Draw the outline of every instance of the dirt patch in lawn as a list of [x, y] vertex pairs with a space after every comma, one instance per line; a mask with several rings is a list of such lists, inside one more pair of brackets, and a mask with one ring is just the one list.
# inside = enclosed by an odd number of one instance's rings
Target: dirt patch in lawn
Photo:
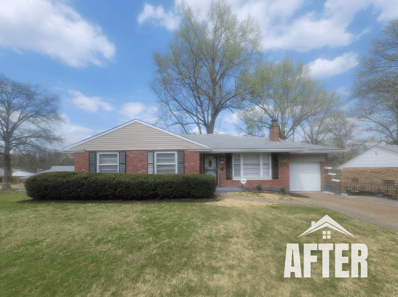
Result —
[[254, 198], [261, 198], [269, 200], [289, 200], [291, 201], [296, 200], [300, 200], [296, 198], [288, 195], [277, 194], [269, 193], [264, 193], [258, 192], [260, 193], [252, 192], [244, 192], [242, 193], [233, 193], [234, 196], [240, 196]]
[[264, 190], [260, 191], [259, 191], [255, 189], [245, 189], [243, 193], [247, 193], [264, 194], [281, 195], [294, 197], [301, 198], [311, 198], [307, 196], [302, 194], [294, 193], [287, 193], [283, 194], [279, 191]]
[[254, 206], [265, 206], [271, 204], [271, 203], [255, 201], [242, 200], [238, 200], [234, 199], [225, 198], [220, 201], [215, 202], [214, 205], [229, 206], [237, 207]]

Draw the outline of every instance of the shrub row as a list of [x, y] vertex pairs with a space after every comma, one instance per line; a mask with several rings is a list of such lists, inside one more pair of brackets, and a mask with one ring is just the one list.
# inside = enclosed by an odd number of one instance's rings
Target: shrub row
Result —
[[28, 178], [25, 183], [28, 196], [36, 200], [148, 200], [163, 199], [186, 198], [206, 198], [213, 197], [216, 187], [214, 176], [207, 175], [185, 174], [181, 175], [171, 174], [156, 175], [132, 174], [115, 173], [111, 174], [66, 172], [60, 172], [58, 173], [45, 173]]

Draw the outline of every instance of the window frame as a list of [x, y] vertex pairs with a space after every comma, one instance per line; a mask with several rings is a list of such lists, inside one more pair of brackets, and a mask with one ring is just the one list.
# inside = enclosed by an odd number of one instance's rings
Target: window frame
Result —
[[[271, 153], [264, 153], [263, 152], [257, 153], [253, 152], [255, 153], [235, 153], [241, 155], [240, 156], [240, 163], [239, 161], [240, 167], [240, 177], [235, 177], [235, 173], [234, 168], [235, 164], [234, 159], [235, 152], [232, 155], [232, 168], [233, 180], [239, 180], [243, 178], [247, 180], [272, 180], [272, 162]], [[253, 177], [247, 178], [243, 176], [243, 155], [245, 154], [260, 154], [260, 176], [258, 177]], [[264, 177], [264, 162], [263, 162], [265, 154], [269, 155], [268, 156], [269, 164], [269, 177]]]
[[[178, 174], [178, 152], [176, 151], [155, 151], [154, 154], [154, 174], [158, 174], [157, 171], [157, 164], [158, 166], [157, 159], [157, 154], [160, 153], [174, 153], [175, 155], [175, 173], [173, 174]], [[159, 165], [171, 165], [174, 163], [162, 163]]]
[[[97, 173], [106, 173], [104, 172], [100, 172], [100, 166], [107, 165], [117, 165], [117, 172], [118, 174], [120, 169], [119, 162], [119, 152], [97, 152], [97, 158], [96, 163]], [[116, 154], [117, 156], [117, 164], [100, 164], [100, 155], [104, 155], [102, 154]]]

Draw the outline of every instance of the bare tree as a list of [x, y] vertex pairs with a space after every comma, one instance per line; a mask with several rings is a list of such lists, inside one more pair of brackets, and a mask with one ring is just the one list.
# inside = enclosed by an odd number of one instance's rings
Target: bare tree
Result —
[[[45, 170], [49, 169], [53, 166], [74, 166], [74, 158], [73, 154], [62, 153], [58, 151], [54, 150], [44, 150], [44, 147], [43, 150], [33, 153], [15, 154], [11, 154], [11, 168], [18, 168], [30, 172], [35, 173], [39, 170]], [[0, 159], [0, 167], [4, 166], [4, 161]]]
[[367, 53], [360, 57], [359, 64], [352, 90], [353, 99], [357, 101], [354, 109], [356, 116], [365, 122], [368, 131], [373, 132], [381, 136], [386, 143], [398, 145], [398, 19], [389, 22], [381, 31], [377, 37], [372, 40], [372, 47]]
[[338, 101], [331, 101], [317, 111], [306, 119], [299, 125], [300, 127], [298, 134], [303, 138], [303, 142], [317, 145], [321, 144], [325, 144], [327, 139], [330, 134], [330, 127], [331, 117], [333, 116], [333, 112], [337, 110], [338, 105]]
[[327, 129], [330, 134], [330, 142], [335, 146], [339, 148], [346, 149], [348, 144], [350, 140], [353, 140], [356, 134], [357, 123], [354, 122], [355, 119], [349, 119], [344, 112], [340, 110], [333, 111], [333, 113], [327, 124]]
[[278, 120], [280, 125], [280, 139], [287, 139], [293, 135], [303, 122], [312, 116], [316, 115], [330, 104], [337, 100], [336, 93], [327, 91], [324, 85], [317, 82], [312, 79], [308, 69], [301, 63], [295, 64], [293, 60], [289, 59], [285, 59], [277, 63], [266, 61], [257, 64], [253, 72], [247, 72], [243, 75], [244, 79], [243, 85], [251, 86], [250, 91], [250, 101], [253, 106], [242, 112], [240, 117], [244, 125], [236, 128], [240, 131], [245, 132], [251, 135], [264, 136], [265, 132], [269, 130], [271, 120], [274, 119]]
[[50, 94], [44, 91], [37, 85], [32, 85], [16, 82], [1, 75], [0, 80], [0, 152], [4, 157], [4, 182], [3, 187], [7, 185], [10, 168], [11, 152], [22, 153], [42, 150], [45, 145], [49, 145], [61, 142], [63, 139], [54, 134], [54, 126], [61, 121], [59, 113], [59, 100], [58, 96]]
[[238, 21], [237, 16], [232, 14], [231, 7], [224, 1], [224, 0], [211, 2], [207, 18], [202, 20], [199, 13], [195, 13], [185, 4], [180, 5], [180, 11], [182, 15], [182, 22], [168, 48], [168, 52], [164, 53], [156, 51], [153, 56], [155, 65], [157, 69], [155, 78], [151, 81], [151, 88], [157, 95], [160, 108], [160, 122], [169, 129], [177, 127], [184, 133], [190, 133], [195, 126], [200, 133], [205, 132], [213, 135], [218, 116], [225, 110], [233, 110], [239, 107], [243, 96], [248, 92], [247, 87], [241, 85], [239, 77], [243, 69], [249, 66], [255, 57], [260, 55], [260, 32], [259, 25], [250, 17], [243, 21]]
[[374, 137], [369, 135], [365, 136], [362, 135], [363, 129], [357, 118], [353, 117], [348, 117], [348, 113], [341, 110], [335, 110], [331, 112], [330, 118], [327, 121], [326, 128], [328, 135], [326, 139], [326, 144], [332, 145], [347, 150], [346, 152], [329, 155], [328, 159], [331, 166], [338, 166], [350, 160], [372, 146], [380, 143], [380, 141]]

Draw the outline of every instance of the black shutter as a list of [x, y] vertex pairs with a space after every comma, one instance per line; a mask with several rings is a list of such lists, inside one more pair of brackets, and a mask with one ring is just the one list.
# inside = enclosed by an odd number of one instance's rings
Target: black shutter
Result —
[[232, 180], [232, 153], [227, 153], [226, 156], [226, 179], [228, 180]]
[[89, 152], [89, 172], [91, 172], [95, 173], [96, 171], [97, 159], [96, 161], [97, 153], [95, 152]]
[[126, 173], [126, 153], [125, 151], [121, 151], [120, 153], [119, 151], [119, 173]]
[[184, 151], [179, 151], [177, 152], [178, 160], [178, 172], [176, 173], [180, 174], [184, 174], [185, 173], [184, 168]]
[[147, 173], [150, 174], [154, 174], [154, 152], [152, 151], [147, 151]]
[[278, 165], [279, 163], [278, 158], [279, 160], [278, 155], [278, 153], [271, 153], [272, 167], [272, 179], [278, 179]]

